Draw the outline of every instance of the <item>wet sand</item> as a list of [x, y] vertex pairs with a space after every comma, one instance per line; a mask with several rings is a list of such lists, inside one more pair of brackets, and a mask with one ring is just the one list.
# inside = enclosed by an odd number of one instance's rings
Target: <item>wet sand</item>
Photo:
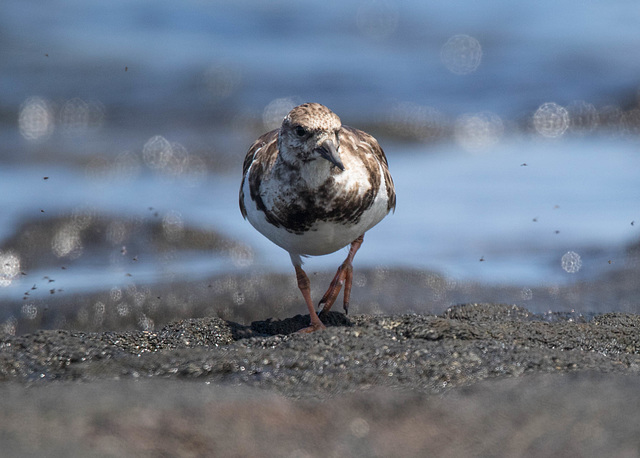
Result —
[[213, 456], [386, 456], [465, 455], [518, 456], [602, 456], [634, 456], [640, 446], [637, 426], [640, 422], [640, 332], [640, 315], [617, 313], [597, 315], [588, 320], [535, 314], [520, 306], [493, 304], [468, 304], [453, 307], [438, 315], [343, 315], [333, 311], [327, 318], [328, 330], [307, 335], [292, 332], [308, 324], [308, 316], [254, 322], [249, 326], [214, 317], [176, 321], [155, 332], [144, 331], [87, 333], [49, 329], [21, 336], [6, 336], [0, 345], [0, 434], [12, 455], [47, 452], [55, 456]]

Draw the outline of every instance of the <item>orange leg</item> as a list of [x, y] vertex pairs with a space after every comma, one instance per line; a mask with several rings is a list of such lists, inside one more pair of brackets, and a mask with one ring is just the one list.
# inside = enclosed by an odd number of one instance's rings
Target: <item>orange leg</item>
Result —
[[325, 328], [325, 326], [318, 317], [313, 304], [310, 293], [310, 282], [307, 275], [301, 267], [295, 264], [295, 268], [298, 286], [304, 298], [308, 308], [311, 320], [311, 323], [309, 327], [301, 329], [297, 332], [313, 332]]
[[327, 313], [331, 309], [339, 294], [344, 283], [344, 300], [343, 307], [347, 315], [352, 285], [353, 271], [352, 261], [363, 242], [364, 234], [353, 241], [347, 257], [338, 269], [328, 289], [320, 301], [318, 307], [323, 306], [321, 313]]

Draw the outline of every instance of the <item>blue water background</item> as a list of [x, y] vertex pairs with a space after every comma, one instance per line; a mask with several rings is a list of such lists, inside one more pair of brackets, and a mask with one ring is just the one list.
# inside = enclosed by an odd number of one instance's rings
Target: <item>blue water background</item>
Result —
[[[84, 209], [93, 213], [139, 218], [150, 206], [165, 214], [174, 211], [187, 225], [218, 230], [250, 245], [256, 254], [247, 266], [196, 253], [184, 253], [166, 264], [140, 263], [129, 267], [139, 282], [161, 282], [168, 277], [197, 278], [232, 269], [289, 271], [289, 256], [256, 233], [239, 213], [236, 200], [244, 151], [261, 132], [274, 126], [268, 110], [278, 103], [322, 102], [338, 113], [346, 124], [366, 128], [377, 136], [387, 154], [398, 191], [398, 210], [367, 235], [356, 264], [369, 268], [408, 267], [432, 269], [458, 279], [522, 285], [559, 284], [596, 275], [624, 264], [624, 247], [638, 240], [640, 227], [640, 143], [634, 129], [571, 129], [551, 139], [531, 129], [531, 118], [543, 103], [551, 102], [564, 106], [590, 106], [616, 113], [636, 104], [640, 79], [640, 3], [635, 1], [437, 2], [403, 1], [350, 2], [249, 1], [67, 1], [31, 2], [4, 0], [0, 17], [0, 187], [0, 241], [12, 235], [21, 222], [38, 218], [43, 208], [50, 217]], [[156, 134], [207, 160], [196, 171], [169, 177], [150, 166], [142, 154], [145, 143]], [[87, 255], [82, 269], [58, 275], [67, 292], [108, 287], [124, 281], [122, 273]], [[443, 65], [442, 48], [450, 37], [461, 34], [475, 38], [482, 47], [481, 61], [474, 71], [458, 75]], [[501, 121], [495, 138], [475, 149], [453, 133], [461, 116], [487, 111]], [[33, 96], [46, 101], [53, 116], [50, 130], [37, 139], [28, 139], [17, 121]], [[97, 106], [98, 120], [89, 126], [63, 125], [61, 114], [70, 99]], [[398, 138], [394, 133], [406, 133], [398, 123], [416, 121], [416, 113], [432, 113], [424, 121], [442, 126], [443, 133], [422, 138]], [[570, 250], [581, 255], [583, 269], [571, 275], [561, 268], [561, 257]], [[311, 269], [334, 269], [345, 253], [308, 260]], [[140, 163], [119, 174], [116, 159], [126, 152]], [[114, 173], [91, 173], [96, 156], [114, 167]], [[25, 287], [19, 279], [1, 291], [7, 295]]]

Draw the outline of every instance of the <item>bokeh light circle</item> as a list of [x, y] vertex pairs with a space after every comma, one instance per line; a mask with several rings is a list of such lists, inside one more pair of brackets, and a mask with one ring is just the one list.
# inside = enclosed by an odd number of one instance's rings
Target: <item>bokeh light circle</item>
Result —
[[564, 270], [568, 273], [576, 273], [581, 269], [582, 265], [582, 261], [580, 255], [573, 251], [569, 251], [561, 257], [561, 265]]
[[563, 135], [569, 126], [570, 121], [569, 112], [563, 107], [553, 102], [548, 102], [540, 106], [536, 111], [533, 118], [533, 123], [536, 130], [540, 135], [551, 138]]
[[9, 252], [4, 253], [0, 252], [0, 287], [8, 287], [20, 272], [20, 258], [16, 254]]
[[469, 152], [481, 152], [490, 148], [499, 142], [503, 135], [504, 131], [504, 124], [501, 118], [497, 114], [489, 112], [481, 112], [465, 114], [456, 119], [454, 130], [454, 136], [459, 145]]
[[460, 75], [468, 74], [474, 72], [480, 65], [482, 58], [482, 48], [478, 40], [468, 35], [461, 34], [450, 37], [441, 49], [441, 60], [445, 67], [453, 73]]
[[22, 136], [26, 139], [32, 141], [43, 139], [49, 136], [54, 131], [54, 115], [52, 106], [48, 101], [40, 97], [30, 97], [21, 105], [19, 113], [18, 122], [19, 130]]
[[280, 127], [285, 116], [296, 106], [300, 104], [296, 97], [286, 97], [284, 98], [278, 98], [273, 100], [264, 108], [262, 118], [265, 129], [269, 131]]

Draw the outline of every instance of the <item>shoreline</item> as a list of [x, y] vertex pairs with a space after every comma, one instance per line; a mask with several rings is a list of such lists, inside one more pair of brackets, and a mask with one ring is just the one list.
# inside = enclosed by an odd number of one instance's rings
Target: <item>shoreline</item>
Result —
[[[158, 331], [164, 326], [181, 319], [215, 317], [242, 324], [249, 324], [266, 318], [283, 319], [303, 312], [305, 308], [292, 273], [230, 273], [193, 281], [174, 281], [166, 284], [132, 285], [107, 289], [93, 293], [71, 294], [65, 291], [45, 295], [39, 299], [5, 301], [0, 316], [0, 334], [22, 335], [43, 330], [60, 329], [79, 332], [124, 332], [140, 330]], [[394, 315], [409, 313], [438, 315], [457, 304], [474, 303], [491, 303], [514, 304], [553, 321], [559, 315], [576, 320], [588, 320], [593, 316], [609, 312], [638, 313], [640, 301], [640, 284], [637, 280], [640, 266], [634, 253], [625, 265], [597, 278], [565, 285], [543, 285], [527, 287], [456, 281], [437, 272], [413, 269], [356, 269], [350, 312], [377, 315]], [[333, 277], [334, 271], [310, 271], [313, 298], [319, 298]], [[343, 312], [338, 300], [333, 310]]]

